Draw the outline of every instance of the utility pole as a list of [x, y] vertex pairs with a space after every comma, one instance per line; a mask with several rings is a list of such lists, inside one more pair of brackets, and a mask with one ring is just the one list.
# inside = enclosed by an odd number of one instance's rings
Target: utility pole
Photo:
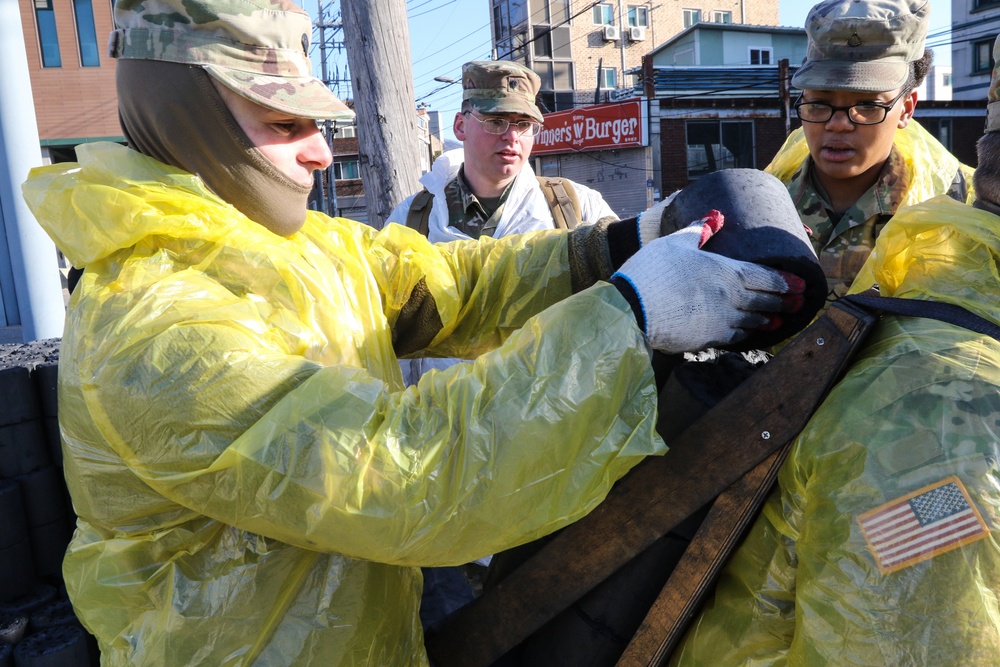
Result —
[[343, 0], [341, 6], [348, 63], [355, 95], [355, 109], [359, 143], [362, 148], [359, 155], [361, 177], [365, 189], [369, 223], [380, 229], [396, 204], [420, 189], [418, 178], [420, 173], [414, 93], [405, 0]]
[[784, 120], [786, 137], [791, 133], [791, 113], [790, 90], [789, 59], [781, 59], [778, 64], [779, 92], [779, 96], [781, 103], [781, 112]]
[[[320, 52], [321, 78], [325, 85], [341, 98], [340, 84], [350, 82], [341, 77], [337, 68], [331, 77], [329, 63], [331, 52], [344, 50], [344, 43], [336, 40], [336, 35], [343, 30], [343, 25], [339, 21], [339, 15], [335, 18], [328, 18], [328, 12], [332, 13], [329, 2], [324, 4], [324, 0], [317, 0], [317, 20], [315, 24], [318, 32], [317, 42]], [[318, 178], [319, 201], [321, 210], [328, 215], [335, 217], [339, 215], [336, 187], [335, 165], [331, 163], [324, 171], [317, 172]], [[336, 158], [334, 139], [337, 129], [337, 121], [323, 121], [321, 128], [335, 162]]]

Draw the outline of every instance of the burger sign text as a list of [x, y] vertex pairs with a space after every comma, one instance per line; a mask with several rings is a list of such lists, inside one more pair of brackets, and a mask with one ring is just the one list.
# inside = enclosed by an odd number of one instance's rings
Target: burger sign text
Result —
[[635, 100], [625, 102], [583, 107], [570, 111], [557, 112], [544, 115], [544, 128], [535, 138], [532, 155], [642, 146], [647, 145], [645, 121], [641, 103]]

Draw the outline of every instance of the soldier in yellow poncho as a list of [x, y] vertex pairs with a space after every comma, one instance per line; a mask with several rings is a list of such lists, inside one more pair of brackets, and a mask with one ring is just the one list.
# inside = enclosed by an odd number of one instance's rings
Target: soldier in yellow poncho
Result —
[[[816, 412], [792, 448], [761, 516], [724, 570], [713, 597], [695, 621], [669, 663], [674, 667], [808, 667], [831, 664], [840, 667], [984, 667], [996, 665], [1000, 654], [1000, 545], [1000, 340], [955, 324], [917, 317], [885, 315], [846, 376]], [[880, 285], [881, 295], [957, 305], [996, 328], [1000, 322], [1000, 77], [995, 69], [991, 86], [986, 135], [978, 142], [979, 162], [973, 179], [978, 200], [970, 207], [943, 195], [900, 211], [885, 227], [863, 272]], [[1000, 61], [1000, 40], [993, 51]]]
[[828, 280], [831, 300], [846, 293], [874, 246], [879, 231], [898, 209], [944, 194], [971, 204], [971, 169], [962, 164], [912, 118], [917, 102], [917, 88], [930, 68], [933, 52], [925, 48], [930, 3], [925, 0], [828, 0], [813, 7], [806, 20], [807, 52], [804, 64], [794, 73], [792, 84], [803, 91], [794, 107], [803, 127], [793, 132], [765, 170], [784, 181], [806, 227]]
[[[78, 521], [62, 572], [77, 615], [98, 640], [103, 666], [426, 666], [419, 618], [420, 566], [460, 564], [551, 532], [587, 513], [640, 458], [666, 450], [654, 431], [656, 398], [648, 347], [675, 352], [739, 339], [782, 307], [790, 285], [778, 273], [699, 250], [700, 227], [641, 244], [637, 221], [438, 246], [400, 225], [381, 230], [305, 210], [313, 171], [330, 165], [330, 152], [313, 119], [342, 116], [345, 108], [310, 71], [310, 17], [289, 0], [118, 0], [110, 46], [117, 63], [120, 112], [129, 147], [93, 143], [79, 149], [80, 162], [38, 168], [22, 188], [31, 210], [70, 260], [84, 271], [70, 301], [60, 363], [59, 414], [67, 480]], [[410, 352], [476, 358], [404, 388], [397, 358]]]

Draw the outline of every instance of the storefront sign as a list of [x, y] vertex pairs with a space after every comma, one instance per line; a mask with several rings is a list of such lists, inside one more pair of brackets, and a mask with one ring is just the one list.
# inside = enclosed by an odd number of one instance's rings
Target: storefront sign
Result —
[[645, 107], [639, 99], [625, 102], [589, 106], [567, 111], [544, 114], [544, 127], [535, 138], [532, 155], [635, 147], [648, 145]]

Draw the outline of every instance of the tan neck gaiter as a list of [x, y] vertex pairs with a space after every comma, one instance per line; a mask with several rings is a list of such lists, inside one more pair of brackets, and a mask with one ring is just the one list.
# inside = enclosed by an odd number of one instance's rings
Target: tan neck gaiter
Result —
[[200, 67], [163, 61], [123, 59], [117, 62], [117, 87], [121, 125], [129, 146], [143, 154], [201, 177], [210, 189], [245, 215], [276, 234], [287, 237], [298, 231], [304, 224], [310, 187], [298, 184], [279, 170], [251, 142], [228, 109], [212, 83], [209, 74]]

